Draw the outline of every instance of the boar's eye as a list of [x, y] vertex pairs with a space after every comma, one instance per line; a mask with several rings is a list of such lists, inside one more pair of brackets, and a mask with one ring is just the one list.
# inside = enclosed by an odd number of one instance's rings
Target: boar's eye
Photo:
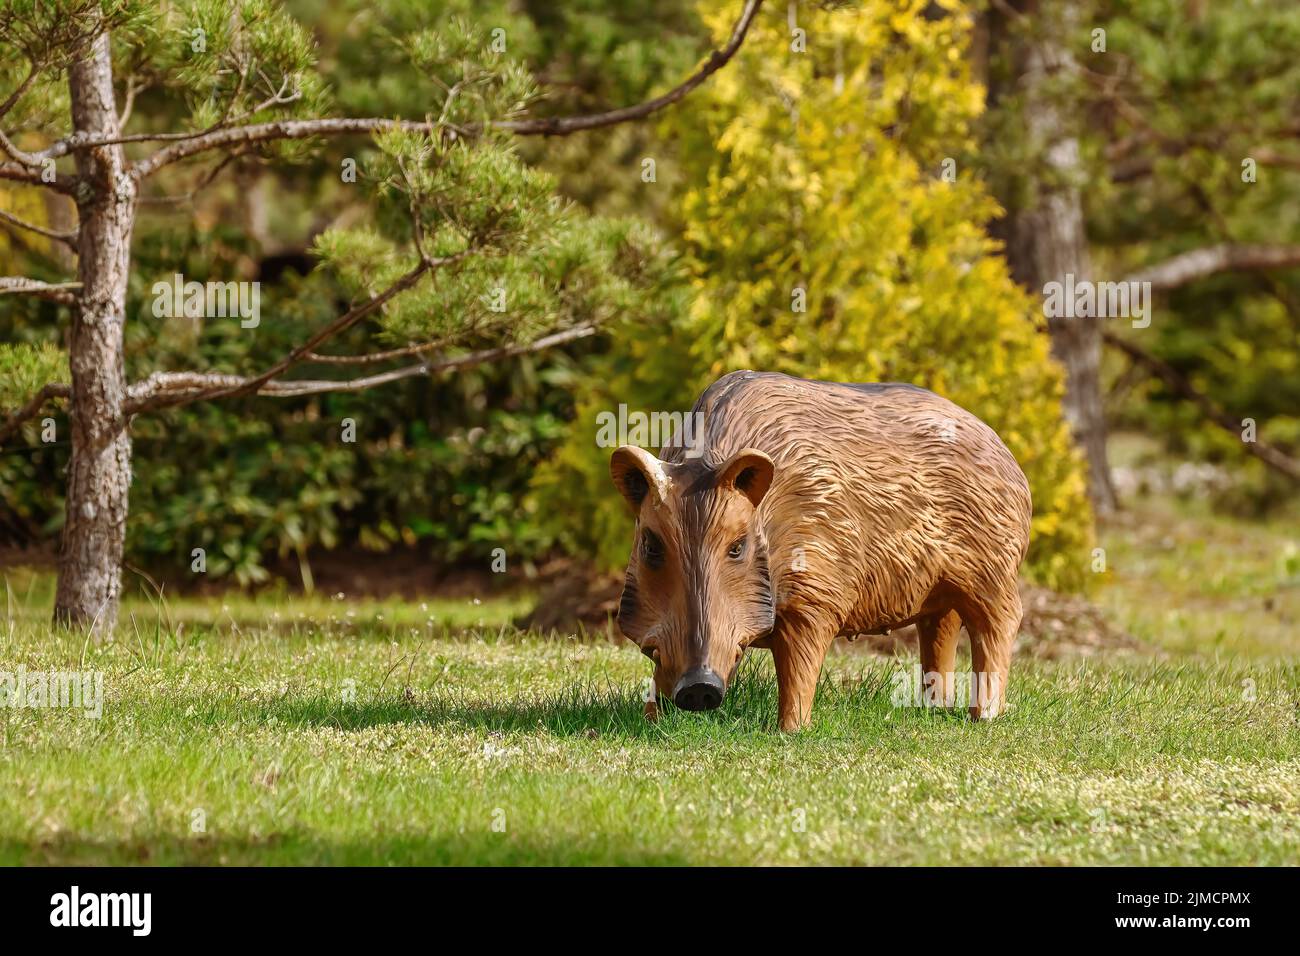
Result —
[[742, 537], [733, 542], [727, 553], [729, 558], [738, 559], [743, 555], [746, 544], [746, 539]]
[[662, 565], [664, 558], [664, 545], [660, 538], [651, 531], [647, 530], [642, 535], [642, 553], [648, 565], [652, 568], [657, 568]]

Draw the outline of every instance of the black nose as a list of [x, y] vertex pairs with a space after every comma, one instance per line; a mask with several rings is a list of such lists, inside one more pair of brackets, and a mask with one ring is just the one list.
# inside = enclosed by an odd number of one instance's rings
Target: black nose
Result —
[[712, 710], [719, 706], [724, 695], [725, 685], [721, 677], [708, 667], [696, 667], [685, 673], [678, 681], [673, 692], [673, 700], [677, 707], [690, 711]]

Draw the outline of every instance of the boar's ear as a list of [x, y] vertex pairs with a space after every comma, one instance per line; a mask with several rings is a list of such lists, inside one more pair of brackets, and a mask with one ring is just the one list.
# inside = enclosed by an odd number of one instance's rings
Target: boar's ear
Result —
[[614, 483], [627, 502], [634, 515], [638, 514], [641, 505], [648, 494], [653, 494], [658, 501], [666, 500], [670, 479], [664, 471], [660, 460], [643, 449], [635, 446], [625, 445], [615, 450], [611, 457], [610, 472]]
[[771, 458], [763, 452], [752, 448], [746, 448], [732, 455], [718, 470], [718, 487], [732, 487], [743, 493], [757, 508], [770, 486], [774, 476], [774, 464]]

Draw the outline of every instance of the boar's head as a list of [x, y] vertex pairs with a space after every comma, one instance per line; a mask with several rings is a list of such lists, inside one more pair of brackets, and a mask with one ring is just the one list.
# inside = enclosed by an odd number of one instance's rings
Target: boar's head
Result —
[[619, 628], [654, 662], [656, 689], [685, 710], [704, 710], [718, 707], [746, 646], [769, 633], [775, 623], [766, 544], [755, 514], [774, 477], [774, 462], [763, 452], [747, 448], [712, 466], [697, 458], [668, 463], [635, 446], [622, 446], [611, 455], [611, 476], [636, 518], [635, 536], [618, 615]]

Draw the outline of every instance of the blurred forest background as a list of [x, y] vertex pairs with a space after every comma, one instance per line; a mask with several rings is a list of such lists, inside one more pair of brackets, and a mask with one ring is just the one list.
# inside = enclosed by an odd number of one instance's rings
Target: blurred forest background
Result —
[[[652, 250], [623, 300], [574, 303], [573, 321], [598, 321], [600, 334], [543, 352], [360, 392], [287, 399], [238, 398], [159, 412], [136, 419], [127, 561], [163, 580], [188, 580], [191, 548], [206, 548], [209, 578], [247, 586], [288, 570], [292, 586], [310, 583], [326, 551], [409, 553], [423, 569], [486, 568], [500, 547], [516, 572], [564, 555], [608, 569], [625, 559], [630, 529], [596, 440], [596, 413], [619, 408], [683, 412], [713, 377], [742, 366], [845, 381], [907, 380], [944, 393], [994, 425], [1027, 471], [1037, 506], [1029, 576], [1066, 591], [1084, 586], [1093, 558], [1094, 524], [1144, 494], [1192, 497], [1239, 517], [1295, 515], [1300, 432], [1300, 7], [1289, 0], [1223, 4], [1199, 0], [787, 3], [767, 3], [736, 59], [678, 105], [649, 120], [565, 137], [519, 139], [518, 154], [604, 229], [632, 231]], [[258, 149], [167, 170], [140, 207], [126, 329], [131, 378], [164, 368], [248, 371], [340, 312], [351, 295], [345, 276], [320, 264], [320, 236], [383, 219], [368, 193], [339, 181], [339, 155], [355, 156], [362, 171], [378, 161], [373, 141], [361, 138], [268, 161]], [[423, 117], [429, 103], [394, 65], [403, 36], [460, 20], [505, 31], [509, 50], [545, 93], [534, 115], [568, 115], [642, 101], [685, 77], [736, 21], [737, 0], [286, 0], [281, 6], [309, 30], [334, 115]], [[68, 442], [42, 443], [36, 421], [0, 451], [0, 544], [21, 555], [54, 554], [61, 525]], [[1154, 283], [1150, 327], [1086, 318], [1048, 327], [1041, 286], [1066, 271], [1101, 281], [1143, 276]], [[150, 287], [177, 272], [192, 280], [260, 280], [264, 320], [254, 333], [229, 320], [155, 319]], [[61, 343], [66, 323], [59, 303], [0, 295], [0, 342], [35, 354]], [[0, 222], [0, 273], [57, 281], [69, 272], [70, 254], [60, 243]], [[72, 223], [67, 199], [0, 182], [0, 209], [56, 231]], [[130, 129], [166, 128], [176, 110], [162, 77], [135, 97]], [[19, 404], [40, 382], [14, 367], [0, 383], [0, 410]], [[347, 332], [353, 352], [379, 329], [377, 320]], [[357, 420], [357, 443], [339, 441], [342, 419]], [[22, 64], [8, 62], [3, 89], [16, 87]]]

